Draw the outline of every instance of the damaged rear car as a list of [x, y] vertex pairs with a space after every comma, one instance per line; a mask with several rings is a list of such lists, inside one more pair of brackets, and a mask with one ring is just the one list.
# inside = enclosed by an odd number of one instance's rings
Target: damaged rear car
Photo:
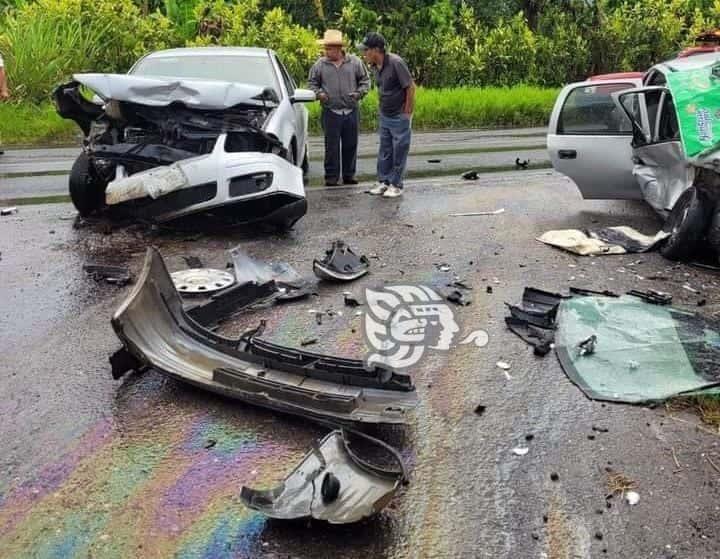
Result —
[[714, 52], [657, 64], [644, 74], [626, 74], [594, 77], [587, 81], [568, 85], [558, 97], [551, 118], [547, 142], [553, 167], [573, 180], [585, 199], [645, 199], [666, 221], [663, 230], [667, 236], [659, 248], [663, 255], [671, 259], [690, 259], [702, 253], [707, 241], [716, 254], [720, 254], [720, 147], [716, 125], [718, 97], [720, 90], [719, 53]]
[[71, 170], [69, 184], [71, 199], [81, 215], [87, 215], [106, 206], [119, 206], [141, 219], [162, 222], [201, 212], [229, 218], [238, 223], [266, 222], [283, 228], [290, 227], [307, 212], [302, 170], [307, 171], [307, 109], [301, 104], [315, 100], [314, 92], [298, 89], [275, 53], [266, 49], [252, 48], [207, 47], [154, 52], [137, 62], [127, 75], [103, 74], [78, 74], [55, 90], [54, 99], [60, 116], [76, 121], [85, 135], [83, 150]]

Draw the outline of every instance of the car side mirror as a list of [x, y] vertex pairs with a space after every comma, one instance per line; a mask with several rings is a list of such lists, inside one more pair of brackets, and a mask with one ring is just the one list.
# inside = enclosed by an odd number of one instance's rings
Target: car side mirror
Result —
[[310, 90], [304, 89], [296, 89], [294, 93], [290, 99], [291, 103], [303, 103], [312, 102], [316, 100], [316, 96], [314, 92]]

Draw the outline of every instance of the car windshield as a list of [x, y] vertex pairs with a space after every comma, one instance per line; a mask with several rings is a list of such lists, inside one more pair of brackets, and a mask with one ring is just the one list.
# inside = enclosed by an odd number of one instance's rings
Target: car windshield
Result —
[[252, 56], [245, 56], [211, 55], [202, 55], [149, 57], [140, 61], [130, 72], [134, 75], [226, 81], [273, 88], [280, 96], [281, 93], [271, 61], [268, 55]]

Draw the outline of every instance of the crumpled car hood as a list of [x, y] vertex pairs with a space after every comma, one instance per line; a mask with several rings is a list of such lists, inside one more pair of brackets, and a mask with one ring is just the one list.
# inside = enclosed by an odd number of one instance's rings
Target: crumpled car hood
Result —
[[75, 74], [73, 78], [99, 95], [105, 101], [111, 100], [122, 101], [157, 107], [163, 107], [179, 101], [190, 108], [217, 110], [227, 109], [240, 104], [263, 106], [277, 98], [273, 91], [260, 86], [220, 81], [138, 76], [123, 74], [84, 73], [86, 74]]

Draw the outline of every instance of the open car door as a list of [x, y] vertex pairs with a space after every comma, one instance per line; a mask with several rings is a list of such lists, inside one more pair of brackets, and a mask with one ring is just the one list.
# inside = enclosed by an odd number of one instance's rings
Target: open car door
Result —
[[617, 106], [612, 94], [641, 85], [641, 78], [625, 78], [617, 81], [598, 80], [570, 84], [563, 89], [556, 102], [551, 118], [547, 140], [549, 155], [554, 168], [574, 181], [585, 199], [641, 199], [641, 192], [633, 175], [632, 126], [626, 114]]
[[635, 165], [634, 172], [644, 198], [655, 210], [664, 215], [671, 209], [680, 196], [693, 182], [695, 173], [693, 168], [686, 159], [680, 139], [680, 131], [671, 92], [665, 86], [650, 86], [641, 88], [635, 88], [614, 94], [618, 105], [626, 114], [631, 122], [633, 130], [632, 145]]

